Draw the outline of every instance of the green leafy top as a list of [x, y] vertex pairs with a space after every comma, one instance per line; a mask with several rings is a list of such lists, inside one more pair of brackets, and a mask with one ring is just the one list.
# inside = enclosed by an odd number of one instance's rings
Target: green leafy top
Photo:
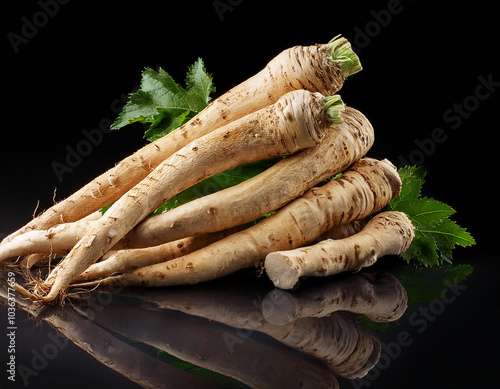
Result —
[[185, 81], [185, 88], [175, 82], [171, 76], [160, 67], [157, 71], [150, 68], [143, 69], [142, 75], [141, 88], [129, 96], [129, 100], [116, 120], [112, 125], [110, 129], [118, 129], [135, 122], [143, 123], [146, 127], [145, 137], [150, 141], [154, 141], [170, 132], [188, 120], [207, 106], [210, 100], [210, 93], [215, 91], [211, 75], [207, 73], [202, 59], [200, 57], [188, 70]]
[[437, 265], [441, 265], [445, 262], [451, 263], [453, 249], [458, 245], [463, 247], [475, 244], [475, 240], [468, 232], [453, 221], [448, 218], [456, 212], [451, 207], [434, 199], [421, 196], [421, 188], [425, 181], [426, 170], [423, 166], [402, 167], [398, 171], [403, 183], [400, 195], [389, 203], [387, 209], [406, 213], [414, 225], [415, 237], [411, 245], [401, 256], [406, 262], [414, 261], [426, 267]]

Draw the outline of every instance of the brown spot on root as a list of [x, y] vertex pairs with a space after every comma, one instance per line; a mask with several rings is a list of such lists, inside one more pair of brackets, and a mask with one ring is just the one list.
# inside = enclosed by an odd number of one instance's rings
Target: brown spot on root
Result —
[[361, 252], [361, 246], [359, 244], [355, 244], [354, 247], [354, 252], [356, 260], [358, 260], [360, 256]]
[[200, 121], [199, 117], [195, 117], [191, 122], [190, 120], [190, 124], [191, 126], [200, 125], [201, 123], [201, 119]]
[[131, 238], [126, 236], [122, 238], [120, 242], [123, 248], [130, 248], [131, 244]]

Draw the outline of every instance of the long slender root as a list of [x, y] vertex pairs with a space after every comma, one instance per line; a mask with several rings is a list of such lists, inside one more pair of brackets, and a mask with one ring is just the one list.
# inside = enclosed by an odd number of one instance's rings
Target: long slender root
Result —
[[133, 270], [133, 269], [168, 261], [188, 254], [207, 246], [236, 232], [244, 227], [240, 227], [214, 233], [185, 238], [175, 241], [156, 246], [146, 248], [115, 250], [117, 251], [110, 251], [98, 262], [92, 265], [76, 278], [74, 282], [79, 282], [103, 278], [118, 273], [122, 273]]
[[67, 254], [85, 234], [96, 222], [91, 220], [84, 220], [76, 222], [57, 225], [47, 230], [38, 230], [30, 231], [15, 237], [10, 241], [0, 245], [0, 263], [12, 257], [34, 254], [43, 254], [47, 255], [58, 254]]

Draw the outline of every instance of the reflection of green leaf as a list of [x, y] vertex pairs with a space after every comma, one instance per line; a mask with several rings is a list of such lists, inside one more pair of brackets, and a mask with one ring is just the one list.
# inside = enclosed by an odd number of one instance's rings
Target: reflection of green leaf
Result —
[[[406, 264], [390, 270], [390, 273], [397, 277], [407, 292], [408, 300], [408, 305], [426, 303], [442, 297], [448, 288], [458, 284], [469, 276], [473, 272], [474, 267], [468, 264], [456, 265], [446, 265], [438, 267], [427, 268], [423, 267], [417, 267]], [[364, 315], [359, 315], [359, 319], [364, 325], [373, 330], [384, 332], [391, 323], [378, 323], [371, 320]]]
[[460, 265], [446, 265], [438, 267], [428, 268], [419, 268], [407, 265], [399, 269], [391, 272], [396, 276], [407, 291], [409, 304], [428, 302], [441, 297], [446, 290], [452, 285], [456, 285], [467, 278], [474, 270], [473, 266], [466, 264]]
[[170, 365], [189, 372], [196, 375], [205, 377], [210, 378], [222, 389], [229, 388], [241, 389], [249, 387], [240, 382], [234, 379], [213, 371], [200, 367], [188, 362], [186, 362], [162, 350], [157, 349], [157, 358], [162, 361], [167, 363]]
[[377, 330], [381, 332], [385, 332], [389, 324], [390, 323], [385, 323], [375, 322], [370, 319], [364, 315], [362, 314], [358, 316], [358, 317], [361, 323], [367, 327], [373, 330]]

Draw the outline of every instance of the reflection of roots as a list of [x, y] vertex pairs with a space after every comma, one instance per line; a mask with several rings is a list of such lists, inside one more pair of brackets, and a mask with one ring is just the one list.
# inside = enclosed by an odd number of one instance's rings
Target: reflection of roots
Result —
[[374, 331], [360, 323], [355, 315], [349, 312], [335, 312], [330, 315], [320, 318], [307, 317], [296, 320], [287, 335], [279, 338], [282, 343], [311, 355], [322, 361], [333, 373], [344, 378], [353, 379], [365, 376], [376, 364], [380, 358], [381, 348], [380, 342]]

